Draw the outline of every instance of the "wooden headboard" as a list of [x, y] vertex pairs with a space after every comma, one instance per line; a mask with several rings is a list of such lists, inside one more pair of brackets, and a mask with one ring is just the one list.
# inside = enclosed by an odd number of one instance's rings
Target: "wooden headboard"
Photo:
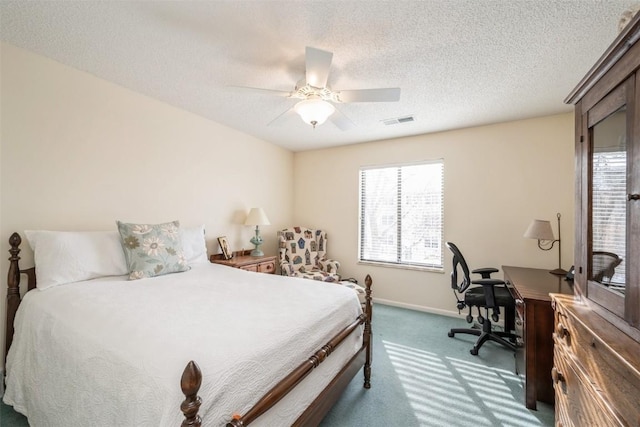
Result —
[[14, 333], [14, 322], [16, 313], [21, 301], [20, 288], [21, 275], [24, 274], [28, 277], [27, 292], [36, 288], [36, 279], [35, 266], [24, 270], [20, 270], [19, 265], [19, 254], [21, 250], [19, 247], [22, 242], [21, 236], [18, 233], [14, 232], [9, 239], [10, 248], [9, 251], [11, 255], [9, 259], [10, 263], [7, 281], [7, 301], [6, 324], [5, 346], [3, 364], [5, 368], [7, 354], [12, 342]]
[[[8, 352], [13, 340], [15, 315], [21, 302], [20, 288], [21, 274], [26, 275], [28, 279], [26, 292], [30, 291], [36, 288], [36, 278], [35, 267], [22, 270], [19, 268], [21, 237], [17, 232], [14, 232], [9, 239], [10, 249], [10, 265], [8, 273], [7, 286], [8, 284], [7, 295], [6, 332], [4, 358], [3, 362], [4, 372], [4, 376], [6, 376], [6, 360]], [[181, 386], [185, 399], [182, 403], [180, 408], [184, 415], [182, 426], [200, 426], [201, 419], [198, 413], [199, 408], [201, 404], [201, 399], [197, 394], [200, 388], [202, 381], [202, 374], [198, 366], [194, 361], [190, 361], [184, 369], [181, 379]]]

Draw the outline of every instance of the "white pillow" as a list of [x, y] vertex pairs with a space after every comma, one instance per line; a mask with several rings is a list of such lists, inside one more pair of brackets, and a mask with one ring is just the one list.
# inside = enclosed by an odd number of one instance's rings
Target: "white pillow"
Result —
[[184, 255], [189, 265], [209, 262], [207, 255], [207, 250], [206, 246], [204, 225], [190, 228], [180, 228], [182, 243], [183, 243]]
[[26, 230], [25, 234], [34, 253], [37, 281], [37, 288], [44, 289], [54, 286], [106, 276], [127, 275], [128, 271], [118, 231], [81, 232], [37, 231]]

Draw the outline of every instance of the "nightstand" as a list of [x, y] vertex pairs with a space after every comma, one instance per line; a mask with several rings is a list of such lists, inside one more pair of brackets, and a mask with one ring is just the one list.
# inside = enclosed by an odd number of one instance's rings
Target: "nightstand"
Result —
[[238, 251], [234, 252], [234, 257], [228, 260], [225, 260], [222, 254], [215, 254], [210, 256], [210, 262], [224, 265], [249, 271], [271, 274], [275, 274], [276, 268], [276, 256], [251, 256], [250, 254], [251, 250], [246, 250], [244, 251]]

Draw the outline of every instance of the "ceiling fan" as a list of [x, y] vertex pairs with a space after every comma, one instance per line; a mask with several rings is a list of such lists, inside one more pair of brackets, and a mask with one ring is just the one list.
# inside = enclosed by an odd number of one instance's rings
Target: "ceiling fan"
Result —
[[340, 129], [347, 130], [356, 125], [342, 113], [334, 107], [333, 103], [378, 102], [392, 102], [399, 101], [401, 88], [385, 88], [350, 90], [332, 90], [327, 84], [333, 53], [312, 47], [306, 47], [305, 58], [306, 75], [298, 81], [292, 92], [248, 87], [239, 87], [239, 88], [282, 96], [295, 99], [301, 99], [293, 107], [274, 119], [272, 123], [291, 111], [295, 111], [303, 120], [314, 128], [329, 119]]

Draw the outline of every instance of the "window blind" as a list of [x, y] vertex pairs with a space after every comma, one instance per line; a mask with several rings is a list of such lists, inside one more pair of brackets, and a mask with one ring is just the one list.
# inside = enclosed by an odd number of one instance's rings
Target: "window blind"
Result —
[[438, 160], [425, 163], [364, 168], [360, 172], [360, 261], [366, 261], [419, 266], [443, 269], [443, 160]]

